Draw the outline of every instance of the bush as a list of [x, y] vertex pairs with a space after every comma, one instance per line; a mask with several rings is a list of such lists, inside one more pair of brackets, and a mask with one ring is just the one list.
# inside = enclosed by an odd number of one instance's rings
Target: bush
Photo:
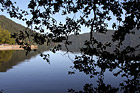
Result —
[[11, 34], [8, 30], [2, 29], [0, 26], [0, 44], [15, 44], [15, 39], [13, 38], [11, 38]]

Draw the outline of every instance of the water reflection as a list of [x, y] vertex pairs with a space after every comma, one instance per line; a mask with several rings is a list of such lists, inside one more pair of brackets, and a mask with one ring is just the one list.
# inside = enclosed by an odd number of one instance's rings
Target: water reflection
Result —
[[10, 60], [12, 56], [13, 52], [12, 50], [10, 51], [0, 51], [0, 62], [6, 62]]
[[[73, 93], [77, 92], [78, 93], [95, 93], [93, 92], [102, 93], [107, 93], [124, 92], [129, 93], [140, 92], [139, 90], [140, 86], [140, 76], [139, 67], [140, 69], [139, 61], [133, 61], [130, 63], [121, 63], [117, 60], [115, 60], [115, 62], [111, 62], [113, 61], [101, 63], [98, 61], [100, 57], [83, 55], [76, 53], [76, 58], [75, 55], [71, 53], [68, 55], [63, 51], [56, 52], [56, 54], [54, 54], [50, 52], [45, 52], [45, 54], [50, 54], [50, 64], [49, 64], [42, 59], [38, 53], [34, 52], [29, 53], [27, 57], [24, 51], [14, 51], [10, 52], [6, 51], [7, 52], [1, 52], [1, 54], [7, 53], [12, 54], [11, 58], [9, 60], [5, 61], [4, 60], [0, 62], [1, 63], [0, 72], [4, 72], [5, 73], [0, 73], [0, 89], [4, 89], [0, 92], [9, 93], [38, 93], [38, 92], [42, 93], [51, 92], [49, 93], [55, 92], [53, 93], [59, 92], [63, 93], [68, 92]], [[73, 63], [69, 58], [69, 57], [75, 61]]]
[[95, 88], [93, 84], [86, 84], [83, 86], [83, 90], [77, 91], [73, 89], [68, 89], [68, 92], [71, 93], [114, 93], [119, 92], [119, 88], [112, 87], [111, 84], [106, 84], [103, 82], [103, 78], [101, 76], [99, 79], [98, 77], [97, 84], [97, 88], [96, 86]]
[[[85, 55], [75, 56], [75, 61], [73, 62], [74, 66], [70, 67], [74, 70], [73, 71], [68, 73], [75, 74], [76, 72], [77, 71], [82, 72], [90, 76], [88, 77], [95, 79], [93, 78], [98, 77], [97, 84], [99, 86], [95, 87], [91, 85], [93, 84], [85, 84], [83, 87], [83, 91], [82, 90], [80, 91], [79, 92], [84, 92], [91, 93], [89, 92], [106, 93], [113, 93], [120, 92], [131, 93], [140, 92], [139, 87], [140, 89], [140, 75], [139, 68], [140, 70], [140, 65], [139, 61], [123, 61], [125, 62], [118, 60], [113, 60], [115, 61], [109, 60], [102, 60], [102, 58], [98, 57], [91, 56]], [[116, 78], [120, 77], [124, 79], [122, 82], [119, 82], [119, 85], [115, 87], [111, 86], [113, 85], [111, 84], [104, 83], [104, 78], [107, 78], [103, 75], [105, 75], [107, 70], [113, 74], [113, 77], [117, 77]], [[69, 92], [73, 93], [79, 91], [73, 90], [75, 89], [70, 89]]]
[[[137, 35], [127, 35], [126, 38], [123, 43], [122, 46], [118, 47], [115, 46], [117, 42], [113, 42], [111, 38], [111, 35], [110, 37], [105, 35], [94, 33], [94, 37], [97, 38], [92, 40], [94, 41], [90, 41], [89, 38], [89, 34], [83, 34], [83, 39], [81, 35], [76, 37], [72, 36], [70, 37], [70, 41], [73, 41], [71, 46], [70, 44], [66, 49], [62, 43], [62, 47], [65, 48], [64, 50], [70, 49], [68, 50], [72, 51], [79, 50], [79, 52], [82, 54], [80, 55], [75, 56], [75, 59], [73, 63], [74, 65], [70, 68], [74, 69], [68, 73], [71, 74], [75, 74], [77, 71], [81, 73], [81, 72], [88, 76], [92, 79], [95, 79], [95, 77], [98, 77], [97, 84], [99, 86], [93, 86], [89, 83], [88, 83], [83, 86], [83, 90], [79, 91], [73, 88], [68, 90], [70, 92], [95, 92], [95, 91], [99, 93], [104, 91], [105, 93], [108, 92], [120, 92], [131, 93], [140, 92], [139, 87], [140, 89], [140, 53], [139, 48], [140, 50], [139, 43], [139, 36], [137, 32]], [[110, 76], [110, 77], [114, 77], [123, 79], [118, 85], [114, 87], [113, 84], [108, 84], [108, 82], [104, 82], [106, 78], [105, 76], [107, 71], [108, 71], [114, 76]], [[135, 42], [133, 41], [134, 37], [137, 38]], [[107, 43], [105, 43], [109, 41], [111, 42], [111, 45]], [[103, 78], [104, 79], [99, 78], [101, 75]], [[113, 79], [112, 78], [109, 80], [111, 81]], [[117, 82], [113, 81], [111, 83], [115, 82], [116, 83]], [[96, 56], [96, 57], [94, 56], [95, 54]], [[84, 42], [85, 40], [85, 44]]]
[[10, 50], [8, 51], [0, 51], [0, 72], [5, 72], [9, 69], [10, 69], [14, 66], [15, 66], [20, 63], [24, 61], [25, 60], [27, 60], [37, 55], [38, 53], [33, 51], [28, 55], [26, 56], [25, 54], [27, 53], [24, 51], [16, 51]]
[[[103, 60], [102, 58], [98, 57], [96, 57], [96, 61], [92, 56], [85, 55], [81, 55], [83, 56], [77, 56], [75, 57], [74, 66], [70, 68], [74, 69], [74, 71], [73, 73], [78, 70], [80, 72], [82, 72], [86, 74], [86, 75], [90, 75], [90, 78], [94, 78], [95, 76], [100, 77], [102, 74], [103, 78], [107, 69], [108, 70], [117, 78], [119, 76], [126, 79], [124, 81], [119, 83], [119, 85], [115, 90], [117, 90], [116, 93], [119, 89], [119, 91], [127, 93], [129, 92], [131, 93], [140, 92], [139, 87], [140, 89], [140, 65], [139, 60], [137, 61], [130, 61], [110, 60]], [[103, 79], [99, 78], [98, 79], [97, 83], [99, 83], [97, 88], [93, 88], [94, 93], [96, 91], [100, 92], [99, 93], [104, 91], [108, 92], [112, 91], [113, 92], [112, 90], [108, 90], [113, 87], [110, 85], [106, 85], [103, 83]], [[96, 69], [99, 68], [100, 68], [100, 70]], [[92, 89], [91, 87], [90, 89]], [[114, 88], [112, 89], [114, 90]], [[100, 88], [101, 87], [103, 88]], [[100, 90], [101, 89], [103, 90]]]
[[1, 88], [0, 93], [3, 93], [4, 90], [3, 91]]
[[[6, 72], [2, 73], [0, 73], [0, 89], [3, 89], [5, 93], [44, 93], [65, 93], [69, 87], [74, 86], [77, 88], [75, 89], [80, 89], [81, 85], [82, 85], [86, 82], [88, 82], [89, 83], [93, 81], [91, 80], [85, 75], [81, 73], [78, 74], [73, 76], [68, 76], [68, 74], [67, 74], [70, 69], [69, 67], [73, 64], [72, 63], [67, 57], [68, 56], [61, 56], [65, 53], [60, 51], [61, 52], [59, 52], [55, 54], [49, 52], [45, 52], [50, 54], [50, 64], [49, 64], [46, 62], [38, 55], [36, 57], [32, 57], [28, 62], [25, 60], [19, 65], [14, 66], [14, 67]], [[75, 58], [73, 57], [75, 56], [71, 55], [72, 58]], [[59, 60], [60, 59], [62, 60]]]
[[10, 69], [12, 69], [12, 67], [17, 65], [25, 61], [26, 60], [28, 60], [43, 52], [48, 50], [49, 48], [53, 46], [53, 45], [48, 46], [44, 45], [40, 46], [37, 47], [39, 48], [38, 51], [30, 51], [28, 55], [25, 54], [28, 52], [21, 50], [16, 50], [18, 51], [10, 50], [6, 50], [0, 51], [0, 72], [5, 72]]

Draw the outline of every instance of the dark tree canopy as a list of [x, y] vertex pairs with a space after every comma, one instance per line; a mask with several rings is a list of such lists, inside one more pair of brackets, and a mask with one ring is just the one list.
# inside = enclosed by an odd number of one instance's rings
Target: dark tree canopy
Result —
[[[120, 45], [125, 38], [125, 35], [131, 33], [130, 31], [135, 28], [139, 29], [140, 27], [140, 21], [139, 23], [140, 17], [140, 8], [139, 4], [140, 4], [139, 0], [121, 0], [123, 1], [117, 0], [30, 0], [29, 4], [28, 5], [29, 11], [24, 10], [20, 10], [19, 7], [15, 7], [13, 2], [9, 0], [2, 0], [0, 1], [1, 5], [1, 11], [7, 10], [11, 17], [18, 18], [18, 19], [26, 21], [27, 25], [32, 28], [33, 26], [35, 30], [39, 30], [40, 32], [49, 31], [52, 33], [47, 34], [42, 38], [46, 38], [55, 42], [59, 42], [63, 40], [67, 40], [66, 44], [69, 44], [68, 40], [68, 36], [72, 33], [76, 34], [77, 35], [81, 30], [81, 26], [83, 26], [90, 29], [90, 38], [91, 44], [96, 42], [94, 41], [93, 32], [98, 32], [105, 33], [109, 24], [105, 21], [109, 21], [114, 20], [115, 17], [117, 22], [113, 23], [112, 22], [112, 27], [115, 31], [116, 29], [114, 36], [113, 34], [112, 39], [113, 41], [117, 41], [121, 42], [119, 43]], [[58, 22], [54, 17], [54, 15], [58, 14], [58, 13], [65, 17], [65, 22]], [[80, 15], [76, 18], [72, 16], [69, 16], [69, 14], [74, 14], [75, 16], [78, 12]], [[25, 15], [30, 15], [28, 14], [32, 15], [31, 19], [26, 19]], [[38, 39], [37, 42], [39, 42]], [[112, 13], [113, 15], [110, 14]], [[45, 30], [44, 28], [45, 25]]]
[[[84, 26], [91, 29], [90, 30], [91, 35], [90, 37], [92, 41], [94, 39], [93, 34], [92, 36], [93, 32], [98, 32], [105, 33], [107, 30], [108, 24], [106, 21], [114, 20], [112, 19], [116, 18], [116, 22], [117, 23], [112, 23], [112, 29], [117, 30], [113, 36], [113, 41], [119, 40], [121, 43], [124, 39], [126, 34], [130, 33], [130, 29], [131, 30], [135, 28], [139, 29], [140, 27], [140, 21], [139, 23], [140, 17], [140, 8], [139, 4], [140, 4], [139, 0], [88, 0], [30, 0], [28, 7], [30, 11], [26, 10], [20, 10], [19, 7], [15, 7], [13, 2], [9, 0], [2, 0], [0, 1], [1, 5], [1, 11], [7, 10], [11, 17], [14, 17], [23, 20], [25, 20], [28, 26], [30, 27], [33, 25], [36, 30], [40, 30], [40, 32], [48, 31], [48, 30], [52, 33], [48, 34], [47, 34], [46, 38], [50, 38], [54, 41], [59, 41], [67, 39], [67, 36], [72, 33], [78, 34], [81, 30], [81, 26]], [[57, 14], [59, 13], [66, 18], [65, 22], [57, 22], [57, 20], [52, 16]], [[70, 16], [67, 14], [76, 14], [79, 13], [81, 14], [76, 18], [72, 17], [74, 16]], [[32, 15], [31, 19], [26, 19], [25, 15]], [[45, 26], [45, 29], [43, 29], [43, 26]], [[120, 23], [118, 25], [117, 22], [118, 22]], [[113, 15], [110, 14], [112, 13]]]
[[[121, 84], [124, 90], [129, 90], [128, 86], [133, 86], [134, 92], [136, 88], [137, 90], [139, 74], [140, 62], [140, 54], [139, 50], [140, 43], [137, 44], [137, 46], [127, 46], [122, 50], [120, 52], [120, 48], [127, 34], [136, 34], [132, 30], [137, 28], [139, 32], [140, 26], [140, 0], [30, 0], [28, 7], [29, 10], [21, 10], [17, 7], [15, 7], [13, 2], [9, 0], [0, 0], [0, 11], [7, 11], [11, 17], [13, 17], [25, 21], [28, 27], [39, 31], [44, 34], [35, 33], [31, 34], [26, 33], [22, 34], [22, 38], [27, 38], [30, 36], [34, 36], [33, 40], [38, 44], [44, 44], [44, 42], [60, 42], [64, 41], [66, 46], [72, 43], [69, 39], [69, 36], [72, 34], [78, 35], [81, 30], [81, 27], [85, 27], [90, 29], [90, 39], [85, 41], [85, 47], [81, 48], [82, 56], [75, 56], [74, 67], [71, 69], [77, 69], [81, 72], [83, 72], [86, 74], [90, 74], [92, 78], [95, 75], [100, 75], [105, 72], [106, 69], [109, 69], [111, 71], [116, 68], [118, 68], [121, 70], [113, 74], [116, 76], [122, 72], [126, 72], [121, 77], [133, 77], [132, 80], [129, 80], [125, 83], [129, 83], [127, 85]], [[107, 32], [108, 22], [112, 20], [116, 20], [116, 22], [112, 23], [112, 28], [115, 32], [112, 36], [112, 41], [116, 43], [113, 53], [106, 51], [106, 48], [112, 46], [112, 43], [110, 42], [101, 43], [93, 37], [94, 32], [103, 33], [105, 34]], [[55, 19], [54, 15], [56, 15], [60, 13], [62, 17], [65, 18], [65, 22], [61, 22], [60, 20]], [[99, 56], [97, 62], [94, 62], [93, 55]], [[57, 45], [53, 51], [61, 49], [61, 45]], [[107, 87], [107, 92], [113, 89], [109, 85], [103, 87]], [[96, 67], [101, 67], [101, 72], [96, 72]], [[26, 18], [26, 15], [31, 15], [31, 18], [29, 19]], [[92, 91], [98, 90], [98, 88], [92, 89]], [[87, 86], [91, 88], [91, 85], [86, 85], [83, 87]], [[134, 51], [138, 51], [137, 55]], [[136, 87], [132, 85], [136, 83]], [[18, 35], [13, 35], [14, 38]], [[78, 16], [75, 18], [76, 13]], [[74, 91], [73, 89], [68, 91]], [[117, 91], [117, 89], [113, 90]], [[104, 82], [99, 82], [102, 83]]]

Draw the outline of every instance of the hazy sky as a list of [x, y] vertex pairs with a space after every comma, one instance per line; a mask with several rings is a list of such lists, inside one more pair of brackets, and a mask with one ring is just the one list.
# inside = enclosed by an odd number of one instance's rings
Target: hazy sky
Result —
[[[25, 10], [23, 9], [27, 10], [28, 8], [28, 4], [30, 0], [13, 0], [11, 1], [16, 2], [16, 5], [14, 6], [19, 6], [19, 8]], [[8, 18], [9, 18], [17, 23], [21, 24], [25, 26], [26, 26], [25, 22], [18, 20], [14, 18], [10, 18], [10, 16], [5, 12], [0, 12], [0, 15], [4, 15]], [[62, 14], [58, 14], [53, 16], [59, 21], [62, 21], [62, 24], [65, 20], [64, 16], [60, 15]], [[113, 22], [117, 22], [116, 21], [114, 17], [112, 20], [108, 22], [108, 29], [111, 29], [111, 25]], [[82, 31], [84, 31], [81, 33], [89, 32], [89, 29], [88, 29], [84, 27], [82, 27]], [[80, 13], [76, 14], [75, 15], [75, 17], [76, 17], [80, 15]], [[74, 16], [74, 15], [74, 14], [69, 15], [72, 16]], [[112, 15], [112, 14], [111, 13], [111, 15]], [[28, 17], [27, 16], [27, 18], [28, 18]]]

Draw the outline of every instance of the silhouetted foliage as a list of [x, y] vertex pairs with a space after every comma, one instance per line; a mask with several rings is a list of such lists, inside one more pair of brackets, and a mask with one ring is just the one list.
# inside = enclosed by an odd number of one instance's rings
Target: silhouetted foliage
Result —
[[80, 91], [76, 91], [73, 89], [69, 89], [68, 92], [71, 93], [117, 93], [119, 90], [119, 88], [115, 88], [108, 84], [107, 86], [103, 81], [103, 78], [101, 77], [99, 77], [97, 81], [98, 85], [97, 83], [97, 87], [93, 87], [93, 85], [91, 84], [85, 84], [83, 87], [83, 92], [82, 90]]
[[[125, 35], [131, 33], [130, 31], [135, 28], [139, 29], [140, 28], [139, 17], [139, 13], [140, 9], [139, 4], [139, 0], [130, 0], [126, 1], [126, 0], [122, 1], [108, 0], [79, 0], [74, 1], [70, 0], [49, 0], [45, 1], [41, 0], [30, 0], [28, 7], [30, 11], [19, 10], [19, 7], [14, 7], [15, 3], [14, 3], [9, 0], [3, 0], [0, 2], [1, 4], [1, 11], [7, 10], [11, 17], [15, 17], [22, 20], [26, 21], [27, 25], [32, 28], [32, 25], [34, 25], [34, 29], [43, 32], [47, 30], [51, 32], [43, 36], [39, 37], [35, 34], [32, 35], [35, 37], [34, 41], [40, 44], [44, 42], [46, 42], [45, 38], [47, 38], [47, 43], [48, 42], [50, 41], [57, 42], [65, 41], [65, 44], [69, 45], [71, 42], [68, 41], [68, 36], [72, 33], [76, 34], [77, 36], [81, 30], [81, 26], [84, 26], [90, 29], [90, 41], [88, 42], [91, 47], [93, 44], [97, 44], [100, 49], [102, 50], [110, 45], [109, 43], [103, 44], [102, 44], [96, 40], [93, 36], [93, 32], [95, 32], [106, 33], [108, 25], [108, 23], [104, 21], [111, 21], [114, 17], [116, 18], [116, 22], [119, 22], [119, 24], [115, 23], [112, 23], [112, 28], [117, 31], [115, 31], [114, 35], [112, 35], [112, 40], [115, 41], [119, 41], [118, 46], [115, 47], [120, 47], [125, 38]], [[57, 22], [57, 19], [56, 19], [52, 16], [56, 14], [59, 13], [66, 18], [65, 22]], [[23, 17], [29, 14], [28, 11], [32, 15], [31, 19], [26, 19], [26, 17]], [[79, 15], [76, 19], [72, 16], [68, 16], [68, 14], [75, 14], [73, 15], [79, 14]], [[47, 29], [43, 29], [43, 26], [47, 27], [45, 28]], [[113, 14], [111, 17], [111, 13]], [[125, 17], [122, 16], [125, 15]], [[21, 37], [24, 38], [26, 37]]]
[[[42, 44], [45, 42], [49, 43], [50, 42], [55, 42], [55, 43], [63, 41], [66, 46], [67, 51], [69, 50], [66, 45], [70, 45], [73, 41], [69, 41], [69, 36], [72, 34], [78, 35], [81, 30], [81, 27], [85, 27], [90, 29], [90, 35], [88, 40], [86, 40], [84, 44], [85, 46], [80, 49], [83, 56], [76, 56], [75, 59], [73, 68], [85, 73], [85, 74], [89, 74], [93, 77], [100, 74], [100, 73], [104, 73], [107, 68], [111, 71], [117, 68], [121, 70], [113, 74], [116, 76], [122, 73], [120, 72], [126, 72], [121, 77], [133, 77], [133, 80], [128, 79], [125, 83], [127, 84], [120, 84], [124, 92], [133, 91], [138, 91], [139, 83], [139, 79], [140, 54], [139, 50], [140, 43], [134, 46], [129, 45], [122, 48], [123, 42], [126, 38], [126, 35], [131, 34], [135, 34], [132, 29], [138, 29], [139, 32], [140, 24], [140, 0], [121, 0], [123, 1], [117, 0], [30, 0], [28, 7], [30, 11], [26, 11], [22, 10], [20, 12], [18, 7], [14, 7], [14, 3], [9, 0], [0, 0], [0, 7], [1, 11], [7, 10], [11, 17], [14, 17], [25, 21], [29, 28], [33, 28], [41, 32], [49, 31], [50, 32], [39, 35], [37, 34], [29, 34], [34, 37], [34, 41], [38, 44]], [[98, 33], [102, 33], [107, 34], [108, 21], [115, 20], [117, 21], [111, 24], [113, 29], [114, 29], [114, 33], [111, 38], [112, 42], [101, 42], [94, 37], [95, 32]], [[104, 91], [110, 92], [111, 91], [117, 91], [118, 89], [113, 88], [109, 85], [105, 85], [102, 81], [100, 87], [100, 80], [99, 85], [95, 90], [101, 92]], [[14, 35], [14, 37], [20, 39], [16, 41], [18, 41], [30, 36], [26, 33], [23, 34], [22, 31], [19, 35]], [[59, 13], [65, 18], [65, 22], [58, 21], [54, 16]], [[112, 52], [107, 51], [107, 47], [108, 48], [112, 46], [115, 47]], [[60, 45], [51, 50], [54, 52], [60, 49]], [[94, 90], [90, 85], [85, 85], [86, 89], [90, 88], [93, 92]], [[30, 14], [33, 16], [29, 19], [26, 19], [26, 15]], [[96, 71], [96, 67], [102, 68], [100, 72]], [[95, 55], [98, 57], [96, 62], [93, 56]], [[22, 46], [25, 43], [20, 42]], [[78, 14], [77, 18], [74, 17]], [[74, 92], [74, 90], [68, 90]], [[42, 29], [45, 27], [47, 29]], [[87, 90], [83, 90], [86, 92]]]
[[[33, 24], [35, 25], [35, 29], [41, 31], [39, 32], [44, 32], [43, 26], [45, 26], [48, 31], [52, 32], [48, 34], [45, 38], [47, 38], [51, 39], [56, 42], [64, 40], [67, 40], [69, 34], [72, 33], [78, 34], [81, 30], [81, 26], [86, 26], [84, 27], [90, 28], [90, 40], [94, 39], [93, 36], [93, 32], [99, 32], [104, 33], [108, 30], [107, 29], [108, 24], [104, 21], [109, 21], [113, 19], [114, 16], [120, 24], [114, 23], [112, 25], [113, 30], [117, 30], [113, 36], [113, 41], [119, 40], [121, 42], [120, 43], [125, 39], [125, 35], [129, 33], [134, 28], [135, 28], [139, 29], [140, 25], [139, 21], [139, 13], [140, 9], [139, 4], [139, 0], [131, 0], [125, 1], [127, 0], [122, 1], [108, 0], [81, 0], [71, 1], [73, 0], [49, 0], [45, 1], [41, 0], [30, 0], [28, 7], [32, 16], [32, 18], [27, 20], [24, 16], [28, 15], [27, 11], [22, 10], [18, 12], [19, 8], [20, 7], [15, 7], [13, 3], [9, 0], [3, 0], [0, 2], [2, 6], [0, 10], [7, 10], [11, 17], [15, 17], [19, 19], [25, 20], [27, 24], [29, 27]], [[66, 17], [66, 22], [64, 23], [60, 22], [56, 22], [58, 21], [52, 16], [58, 13], [62, 14], [64, 16], [70, 14], [74, 14], [78, 13], [81, 12], [80, 16], [78, 16], [75, 20], [74, 18], [70, 16]], [[113, 16], [110, 16], [112, 12]], [[125, 18], [123, 18], [123, 15], [125, 15]]]
[[3, 93], [4, 90], [3, 91], [1, 88], [0, 93]]

